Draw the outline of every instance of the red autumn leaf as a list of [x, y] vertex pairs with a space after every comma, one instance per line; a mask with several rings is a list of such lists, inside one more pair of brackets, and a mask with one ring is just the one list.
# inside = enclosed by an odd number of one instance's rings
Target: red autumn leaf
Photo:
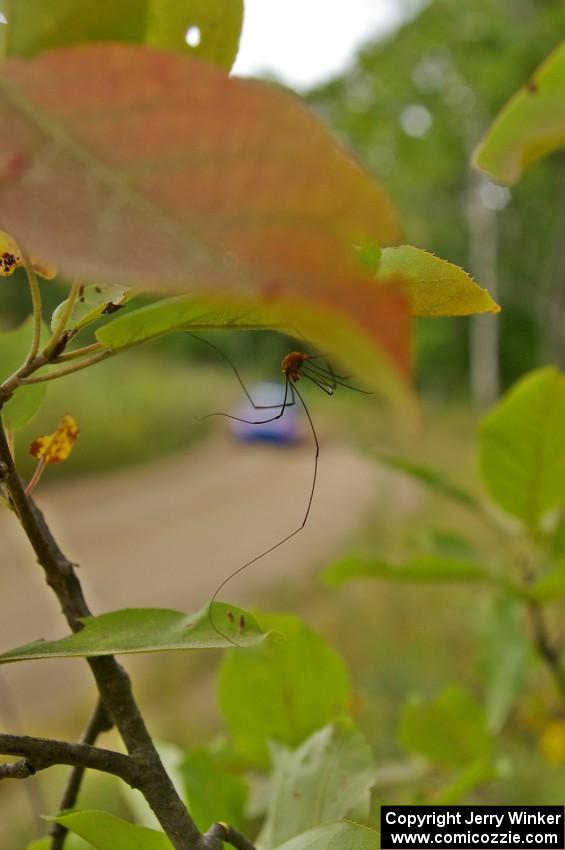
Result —
[[186, 292], [209, 289], [297, 300], [347, 314], [379, 341], [398, 364], [406, 365], [408, 344], [407, 306], [398, 291], [377, 285], [359, 263], [353, 246], [376, 241], [387, 245], [398, 240], [395, 212], [383, 191], [335, 141], [320, 122], [293, 97], [271, 85], [229, 78], [221, 70], [182, 56], [136, 46], [99, 44], [57, 50], [30, 61], [11, 59], [0, 65], [0, 202], [4, 222], [30, 250], [54, 260], [68, 276]]

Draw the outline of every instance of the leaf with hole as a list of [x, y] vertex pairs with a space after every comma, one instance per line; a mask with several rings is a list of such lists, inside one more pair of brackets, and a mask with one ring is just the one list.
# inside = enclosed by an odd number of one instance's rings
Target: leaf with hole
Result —
[[271, 792], [267, 817], [258, 842], [265, 850], [271, 850], [288, 840], [310, 829], [355, 814], [355, 820], [366, 821], [369, 815], [370, 791], [374, 781], [375, 767], [371, 747], [349, 719], [342, 719], [316, 732], [294, 751], [280, 745], [273, 745], [272, 756]]
[[230, 69], [236, 57], [243, 20], [243, 0], [122, 0], [118, 3], [94, 3], [89, 0], [52, 0], [47, 4], [42, 0], [0, 0], [0, 8], [8, 22], [2, 27], [3, 55], [32, 56], [40, 51], [85, 42], [120, 42], [145, 43], [156, 48], [179, 51]]
[[[37, 659], [63, 657], [89, 657], [104, 655], [140, 653], [173, 650], [226, 648], [234, 645], [229, 640], [216, 632], [209, 620], [209, 607], [191, 615], [168, 609], [125, 609], [83, 619], [84, 628], [73, 635], [54, 641], [40, 640], [0, 654], [0, 663]], [[234, 606], [218, 602], [214, 606], [214, 621], [232, 641], [243, 647], [253, 647], [262, 642], [266, 636], [259, 628], [253, 616]]]
[[[268, 746], [269, 740], [295, 747], [316, 730], [337, 718], [346, 714], [349, 696], [349, 681], [344, 663], [332, 648], [320, 637], [291, 615], [270, 615], [260, 617], [263, 629], [271, 629], [282, 634], [284, 639], [268, 641], [244, 653], [230, 653], [223, 659], [218, 682], [220, 707], [237, 751], [252, 764], [267, 768], [269, 761]], [[252, 701], [241, 700], [241, 692], [251, 692], [255, 695]]]
[[565, 42], [562, 42], [539, 67], [525, 84], [511, 99], [499, 114], [474, 153], [473, 164], [486, 172], [496, 182], [512, 185], [519, 181], [525, 169], [540, 159], [565, 146]]

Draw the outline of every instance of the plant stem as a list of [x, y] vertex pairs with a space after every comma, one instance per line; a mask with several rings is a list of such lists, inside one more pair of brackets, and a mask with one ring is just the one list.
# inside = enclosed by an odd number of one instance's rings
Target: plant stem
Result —
[[24, 385], [31, 385], [53, 380], [61, 377], [81, 370], [104, 360], [111, 356], [115, 352], [105, 349], [98, 354], [92, 357], [87, 358], [75, 364], [70, 365], [43, 375], [21, 379], [20, 383]]
[[41, 340], [42, 306], [41, 293], [35, 272], [30, 258], [25, 248], [19, 245], [20, 252], [26, 272], [32, 301], [33, 319], [33, 335], [31, 347], [25, 362], [22, 367], [22, 371], [29, 367], [34, 361], [39, 351]]
[[[164, 768], [133, 695], [129, 676], [113, 656], [86, 659], [96, 680], [101, 699], [107, 712], [119, 731], [138, 772], [140, 789], [176, 850], [202, 850], [205, 846], [203, 837], [184, 806]], [[82, 629], [82, 619], [90, 614], [82, 589], [73, 565], [60, 549], [42, 515], [32, 499], [26, 495], [12, 458], [0, 419], [0, 462], [4, 463], [7, 469], [6, 486], [16, 513], [41, 566], [45, 573], [47, 582], [56, 595], [72, 632]]]
[[64, 307], [61, 311], [58, 320], [51, 337], [43, 350], [43, 353], [48, 361], [50, 360], [60, 341], [69, 319], [71, 315], [80, 290], [81, 285], [79, 281], [74, 281], [72, 285]]
[[204, 837], [206, 850], [222, 850], [223, 842], [227, 842], [237, 850], [256, 850], [253, 844], [244, 836], [232, 827], [222, 821], [214, 824]]
[[97, 342], [63, 353], [52, 360], [53, 363], [62, 363], [95, 353], [102, 352], [104, 348], [101, 343]]
[[25, 493], [29, 496], [33, 491], [41, 478], [46, 466], [45, 458], [41, 458], [39, 461], [33, 474], [25, 489]]
[[[102, 702], [98, 700], [96, 707], [87, 726], [81, 741], [82, 744], [94, 745], [100, 733], [109, 730], [113, 725], [107, 714]], [[81, 765], [74, 767], [70, 775], [59, 807], [59, 811], [75, 808], [85, 771], [85, 766]], [[62, 850], [69, 830], [62, 823], [53, 823], [50, 828], [49, 833], [51, 837], [51, 850]]]
[[0, 734], [0, 751], [5, 755], [23, 756], [23, 760], [14, 764], [3, 765], [3, 770], [0, 774], [0, 778], [25, 778], [51, 766], [63, 764], [87, 767], [118, 776], [133, 787], [139, 787], [137, 766], [131, 757], [118, 752], [102, 749], [83, 743], [77, 744], [48, 739], [6, 734]]

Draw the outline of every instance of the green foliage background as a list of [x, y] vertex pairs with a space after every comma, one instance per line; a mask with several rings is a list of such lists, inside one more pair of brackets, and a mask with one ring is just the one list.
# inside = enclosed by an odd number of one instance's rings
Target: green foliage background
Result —
[[[469, 157], [485, 129], [514, 90], [520, 87], [543, 59], [561, 40], [565, 27], [565, 8], [559, 0], [512, 2], [508, 0], [435, 0], [388, 38], [371, 43], [361, 50], [349, 72], [309, 94], [309, 101], [366, 166], [381, 178], [400, 209], [406, 240], [469, 269], [469, 228], [466, 207], [474, 178]], [[497, 214], [498, 240], [498, 274], [503, 312], [496, 320], [501, 328], [500, 360], [506, 386], [529, 368], [547, 361], [564, 364], [565, 344], [561, 330], [564, 312], [562, 290], [562, 242], [565, 225], [565, 159], [561, 154], [532, 168], [511, 192], [511, 202]], [[440, 319], [418, 322], [416, 367], [422, 389], [448, 397], [466, 392], [468, 365], [468, 319]], [[402, 127], [402, 116], [408, 106], [424, 106], [432, 120], [428, 131], [421, 138], [408, 135]]]

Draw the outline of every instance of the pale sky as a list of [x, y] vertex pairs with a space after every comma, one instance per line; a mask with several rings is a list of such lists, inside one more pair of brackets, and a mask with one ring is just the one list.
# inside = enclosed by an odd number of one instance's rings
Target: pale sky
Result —
[[357, 48], [378, 34], [391, 30], [400, 19], [399, 3], [395, 0], [245, 0], [245, 18], [239, 54], [232, 73], [243, 76], [255, 76], [266, 73], [274, 75], [284, 83], [299, 90], [313, 86], [328, 79], [346, 68], [351, 61]]

